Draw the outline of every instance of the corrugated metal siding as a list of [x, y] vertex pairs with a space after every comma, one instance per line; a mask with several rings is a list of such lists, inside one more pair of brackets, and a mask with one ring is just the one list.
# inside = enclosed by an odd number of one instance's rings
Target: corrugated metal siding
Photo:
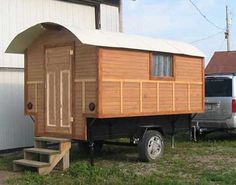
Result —
[[24, 93], [23, 87], [24, 79], [24, 75], [23, 71], [16, 71], [0, 70], [0, 150], [4, 150], [9, 149], [29, 146], [33, 146], [34, 129], [34, 125], [30, 118], [24, 116], [24, 105], [23, 100], [24, 102], [24, 97], [23, 93]]
[[100, 7], [101, 15], [101, 29], [106, 31], [119, 32], [119, 8], [117, 7], [103, 4], [102, 3]]
[[53, 0], [0, 0], [0, 67], [23, 67], [23, 56], [5, 54], [4, 52], [6, 48], [15, 35], [27, 28], [41, 22], [52, 22], [61, 23], [65, 25], [74, 26], [82, 28], [91, 29], [95, 29], [95, 8], [91, 6], [88, 6], [65, 2]]

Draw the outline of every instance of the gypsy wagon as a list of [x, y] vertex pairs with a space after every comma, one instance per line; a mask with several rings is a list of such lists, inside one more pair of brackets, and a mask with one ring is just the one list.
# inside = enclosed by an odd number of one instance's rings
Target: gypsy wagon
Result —
[[35, 136], [40, 137], [48, 137], [67, 138], [82, 141], [89, 141], [93, 150], [94, 142], [108, 139], [124, 137], [132, 137], [138, 144], [141, 159], [148, 161], [157, 159], [162, 155], [163, 149], [162, 135], [164, 131], [161, 125], [169, 125], [173, 123], [188, 121], [191, 113], [200, 113], [204, 111], [204, 55], [196, 48], [188, 44], [175, 41], [148, 38], [120, 33], [112, 33], [99, 30], [83, 30], [73, 27], [62, 26], [54, 23], [41, 23], [30, 28], [17, 35], [8, 47], [7, 52], [25, 54], [25, 114], [34, 117], [35, 123]]

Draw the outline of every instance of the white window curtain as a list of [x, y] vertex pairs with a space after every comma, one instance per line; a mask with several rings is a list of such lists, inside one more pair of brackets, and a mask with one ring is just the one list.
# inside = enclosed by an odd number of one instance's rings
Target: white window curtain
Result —
[[169, 77], [173, 76], [173, 63], [172, 56], [167, 55], [155, 54], [153, 57], [153, 74], [154, 76], [163, 77]]

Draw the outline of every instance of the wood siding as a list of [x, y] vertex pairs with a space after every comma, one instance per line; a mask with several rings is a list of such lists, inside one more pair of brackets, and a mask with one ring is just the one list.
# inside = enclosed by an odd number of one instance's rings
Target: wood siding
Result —
[[128, 51], [124, 50], [121, 52], [120, 50], [110, 49], [104, 49], [101, 51], [103, 51], [101, 55], [102, 61], [102, 78], [105, 79], [115, 79], [122, 80], [126, 79], [141, 80], [148, 80], [149, 78], [149, 53], [147, 52], [140, 52], [128, 50]]
[[76, 138], [81, 139], [86, 139], [87, 137], [87, 131], [85, 115], [88, 114], [92, 117], [95, 117], [97, 113], [97, 108], [95, 110], [90, 112], [89, 108], [89, 104], [91, 103], [95, 103], [96, 107], [97, 107], [97, 52], [97, 48], [93, 46], [82, 45], [80, 42], [76, 42], [75, 61], [75, 66], [74, 70], [75, 74], [74, 73], [75, 78], [74, 91], [74, 98], [73, 96], [74, 104], [74, 111], [75, 118], [74, 131]]
[[100, 87], [99, 100], [99, 112], [98, 116], [101, 118], [106, 117], [119, 117], [143, 115], [156, 115], [175, 114], [196, 113], [204, 111], [204, 66], [202, 58], [184, 56], [180, 55], [174, 55], [174, 80], [151, 80], [150, 71], [150, 61], [152, 57], [150, 57], [151, 52], [118, 49], [100, 48], [99, 54], [100, 77], [99, 81]]
[[26, 107], [28, 102], [33, 102], [33, 108], [31, 111], [26, 108], [26, 114], [30, 115], [34, 115], [36, 119], [36, 135], [41, 136], [50, 135], [50, 133], [45, 133], [45, 110], [46, 112], [45, 103], [45, 61], [44, 57], [45, 47], [53, 47], [65, 45], [72, 45], [74, 48], [74, 61], [72, 65], [72, 71], [73, 75], [72, 84], [72, 94], [73, 102], [72, 100], [73, 127], [73, 131], [72, 137], [76, 139], [86, 139], [87, 135], [86, 128], [86, 121], [84, 117], [85, 113], [95, 117], [97, 111], [90, 111], [87, 106], [91, 103], [95, 103], [97, 106], [97, 84], [96, 80], [97, 76], [97, 48], [93, 46], [89, 46], [81, 44], [70, 32], [63, 30], [58, 32], [49, 31], [44, 34], [33, 43], [27, 51], [26, 60], [26, 68], [25, 81], [26, 79], [25, 105]]

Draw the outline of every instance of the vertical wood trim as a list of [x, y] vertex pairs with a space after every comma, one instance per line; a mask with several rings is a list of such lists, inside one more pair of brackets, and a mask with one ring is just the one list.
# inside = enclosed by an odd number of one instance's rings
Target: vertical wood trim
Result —
[[142, 90], [142, 82], [140, 82], [140, 112], [144, 111], [142, 109], [143, 105], [143, 101], [142, 103], [143, 100], [143, 96], [142, 98], [143, 95]]
[[176, 62], [176, 55], [173, 55], [173, 59], [172, 63], [173, 61], [172, 67], [173, 79], [176, 80], [176, 65], [177, 67]]
[[[46, 113], [46, 125], [49, 126], [56, 126], [54, 127], [58, 126], [56, 124], [56, 79], [55, 75], [56, 76], [55, 72], [47, 72], [47, 80], [46, 85], [47, 83], [46, 94], [46, 108], [47, 106]], [[49, 86], [50, 86], [49, 79], [51, 74], [53, 74], [53, 87], [54, 97], [53, 97], [54, 99], [53, 104], [54, 102], [54, 107], [53, 111], [54, 111], [53, 115], [54, 119], [54, 124], [50, 123], [49, 110], [49, 93], [50, 95]]]
[[160, 94], [159, 89], [160, 89], [159, 86], [159, 82], [157, 82], [156, 85], [156, 103], [157, 107], [156, 105], [157, 112], [159, 112], [160, 106], [159, 104], [160, 100], [159, 95]]
[[175, 110], [175, 83], [173, 81], [172, 90], [172, 94], [173, 102], [172, 104], [173, 108], [172, 106], [174, 112]]
[[203, 57], [202, 62], [202, 109], [204, 112], [205, 108], [205, 61]]
[[[47, 116], [47, 108], [48, 110], [47, 105], [47, 65], [46, 67], [47, 61], [47, 49], [48, 48], [44, 47], [44, 54], [43, 52], [44, 57], [44, 61], [43, 65], [44, 69], [43, 68], [44, 72], [44, 83], [45, 81], [44, 86], [44, 97], [43, 95], [44, 99], [44, 104], [43, 106], [45, 111], [44, 114], [44, 124], [42, 125], [43, 129], [43, 133], [41, 134], [45, 134], [46, 132]], [[37, 125], [39, 125], [38, 123]]]
[[121, 81], [120, 84], [120, 99], [121, 111], [121, 115], [123, 112], [123, 81]]
[[83, 118], [84, 128], [84, 140], [87, 140], [88, 139], [88, 135], [87, 124], [87, 120], [85, 116], [83, 116], [82, 120]]
[[190, 112], [191, 108], [191, 98], [190, 87], [190, 83], [188, 83], [188, 109]]
[[152, 77], [153, 63], [153, 52], [150, 52], [149, 55], [149, 67], [148, 65], [149, 69], [149, 78], [151, 81]]
[[35, 111], [37, 114], [38, 110], [38, 85], [36, 82], [35, 87]]
[[71, 115], [72, 119], [73, 119], [71, 123], [71, 127], [72, 131], [71, 130], [72, 137], [76, 137], [76, 133], [75, 130], [76, 126], [75, 119], [75, 115], [76, 111], [75, 113], [76, 108], [75, 107], [75, 102], [77, 102], [72, 100], [75, 100], [75, 81], [74, 83], [75, 75], [75, 59], [76, 53], [75, 44], [77, 43], [73, 42], [72, 46], [71, 44], [71, 48], [73, 51], [73, 55], [70, 56], [70, 73], [71, 73], [70, 77], [71, 83], [70, 81], [71, 85], [71, 91], [70, 93], [72, 98], [71, 99]]
[[59, 114], [60, 120], [60, 127], [62, 127], [63, 123], [63, 82], [62, 84], [63, 79], [62, 78], [63, 70], [60, 70], [60, 74], [59, 78], [60, 78], [59, 82], [60, 86], [59, 84], [60, 88], [60, 99], [59, 97], [60, 101], [59, 99], [60, 105], [60, 109], [59, 107], [60, 111], [60, 116]]
[[[61, 104], [60, 109], [60, 127], [66, 127], [70, 128], [70, 133], [71, 131], [71, 77], [70, 70], [61, 70], [60, 73], [60, 106]], [[64, 106], [63, 102], [64, 94], [64, 90], [63, 77], [63, 73], [66, 74], [68, 74], [68, 89], [64, 89], [68, 91], [68, 96], [67, 98], [68, 102], [67, 102], [69, 106], [68, 107], [68, 111], [69, 125], [64, 125], [63, 118]]]
[[[54, 108], [55, 106], [54, 111], [54, 116], [55, 126], [57, 126], [56, 121], [57, 121], [56, 118], [57, 120], [56, 114], [56, 110], [57, 112], [56, 107], [56, 75], [54, 71], [54, 87], [53, 85], [54, 91]], [[48, 105], [48, 107], [49, 107], [49, 106]]]
[[[27, 84], [28, 78], [28, 50], [26, 50], [24, 56], [24, 114], [27, 115], [27, 109], [26, 104], [27, 106], [28, 92], [28, 88]], [[37, 133], [37, 128], [36, 126], [35, 133]]]
[[85, 91], [86, 84], [84, 80], [82, 83], [82, 112], [85, 113], [86, 108], [85, 104], [86, 100], [85, 102], [86, 94], [86, 89]]
[[[45, 96], [46, 104], [45, 102], [46, 111], [44, 112], [46, 112], [45, 116], [46, 120], [46, 124], [47, 126], [48, 125], [49, 119], [49, 115], [48, 117], [49, 113], [48, 110], [49, 112], [48, 107], [48, 96], [49, 92], [48, 83], [49, 79], [48, 81], [48, 75], [50, 74], [46, 73], [46, 77], [47, 75], [46, 80], [46, 84], [45, 88], [46, 86], [45, 90], [46, 90]], [[46, 126], [45, 126], [44, 130], [45, 128], [44, 132], [46, 132]]]
[[97, 61], [98, 69], [98, 78], [97, 76], [98, 80], [97, 78], [98, 88], [98, 92], [97, 96], [98, 102], [98, 108], [97, 117], [101, 117], [99, 116], [103, 114], [103, 107], [102, 109], [103, 104], [102, 100], [103, 90], [103, 86], [102, 82], [103, 84], [102, 73], [102, 54], [103, 50], [102, 48], [98, 48], [98, 57]]

